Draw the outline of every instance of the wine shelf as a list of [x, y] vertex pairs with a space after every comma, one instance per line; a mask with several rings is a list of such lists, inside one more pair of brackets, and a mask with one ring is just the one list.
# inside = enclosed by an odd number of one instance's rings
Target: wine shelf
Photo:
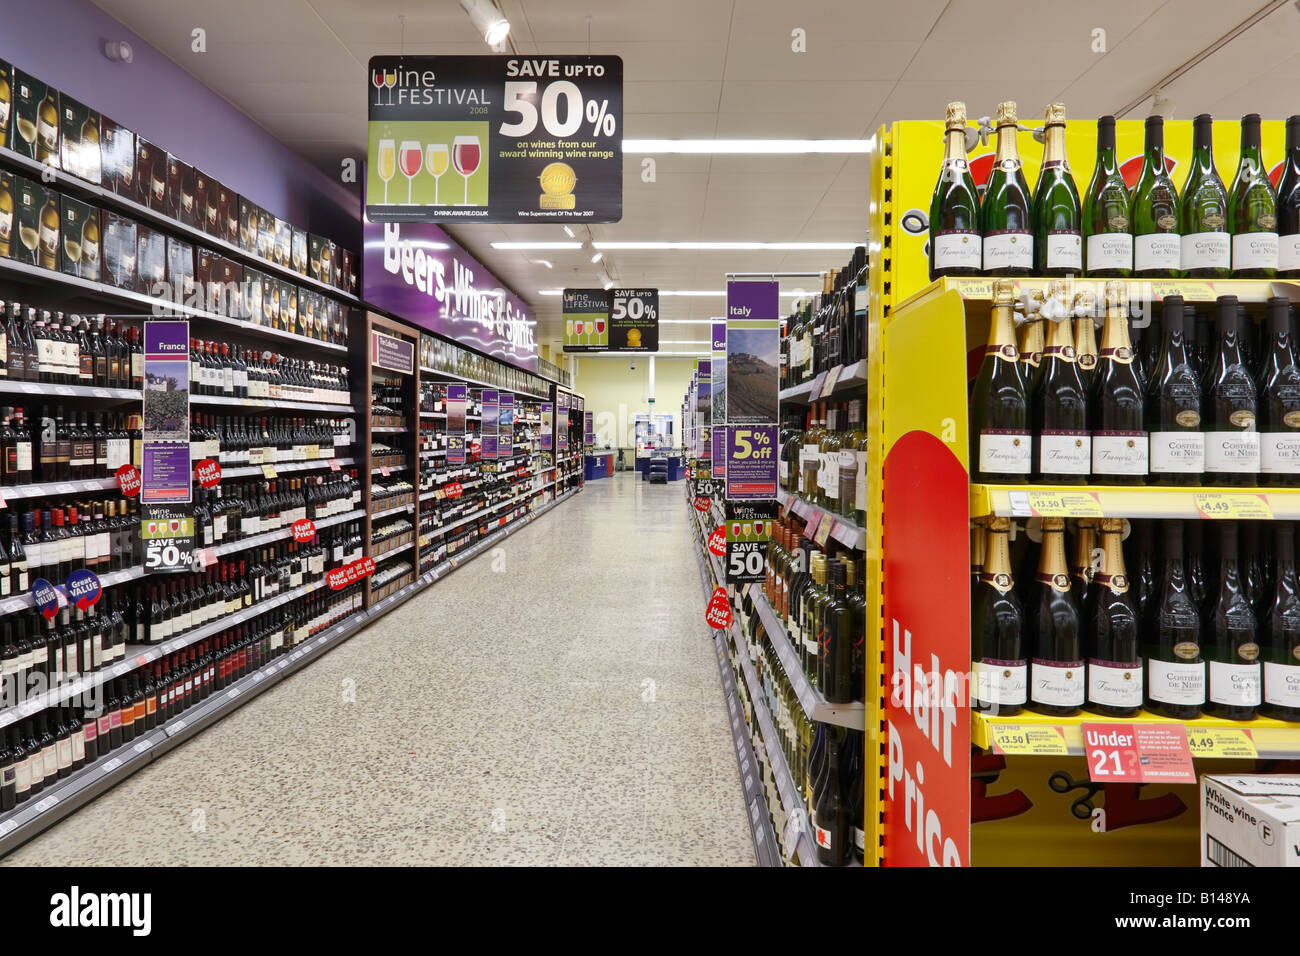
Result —
[[433, 449], [419, 452], [421, 458], [443, 457], [447, 453], [446, 449]]
[[1113, 486], [1087, 485], [1056, 486], [1044, 485], [995, 485], [972, 483], [970, 487], [970, 513], [973, 517], [991, 515], [1007, 517], [1118, 517], [1147, 518], [1295, 520], [1300, 517], [1300, 489], [1223, 487]]
[[77, 494], [118, 489], [119, 485], [116, 478], [75, 480], [64, 482], [48, 482], [4, 487], [0, 487], [0, 499], [6, 502], [67, 494]]
[[[806, 406], [815, 401], [833, 398], [839, 398], [855, 390], [865, 389], [868, 379], [868, 363], [864, 360], [845, 366], [839, 366], [817, 376], [813, 380], [781, 390], [779, 394], [779, 401], [783, 404]], [[830, 389], [825, 388], [827, 380], [832, 383]]]
[[[218, 557], [246, 550], [276, 541], [288, 538], [292, 535], [291, 526], [277, 529], [238, 539], [212, 548], [213, 554]], [[348, 512], [313, 520], [318, 529], [338, 524], [361, 519], [364, 515], [364, 511], [356, 509]]]
[[[1121, 281], [1129, 291], [1130, 299], [1151, 302], [1170, 295], [1180, 295], [1189, 304], [1212, 304], [1220, 295], [1234, 295], [1243, 304], [1262, 304], [1273, 296], [1300, 297], [1300, 282], [1290, 280], [1242, 279], [1131, 279], [1123, 280], [1074, 278], [1070, 280], [1072, 293], [1090, 292], [1103, 301], [1106, 282]], [[991, 303], [994, 277], [978, 278], [945, 278], [936, 280], [893, 307], [894, 313], [925, 297], [953, 291], [969, 302]], [[1023, 277], [1014, 279], [1017, 295], [1023, 289], [1043, 290], [1054, 280], [1044, 277]]]
[[445, 418], [448, 414], [444, 412], [421, 411], [419, 414], [421, 418]]
[[1194, 758], [1226, 758], [1230, 757], [1288, 759], [1300, 758], [1300, 725], [1262, 717], [1247, 721], [1235, 721], [1206, 716], [1186, 721], [1171, 720], [1143, 710], [1133, 718], [1113, 718], [1087, 713], [1066, 717], [1043, 715], [1027, 712], [1005, 717], [972, 712], [972, 743], [982, 749], [996, 752], [1036, 755], [1085, 755], [1081, 727], [1083, 723], [1156, 724], [1185, 728]]
[[[30, 395], [38, 397], [44, 402], [50, 402], [61, 397], [121, 401], [142, 401], [142, 394], [141, 390], [72, 385], [59, 385], [31, 382], [13, 382], [0, 380], [0, 395]], [[0, 265], [8, 261], [0, 258]]]
[[315, 411], [343, 416], [355, 414], [355, 409], [349, 405], [309, 402], [284, 399], [232, 398], [221, 396], [191, 394], [188, 399], [192, 405], [217, 405], [245, 409], [292, 410]]
[[[473, 386], [508, 392], [512, 394], [524, 396], [535, 401], [547, 401], [547, 396], [539, 396], [531, 392], [516, 390], [456, 373], [447, 372], [420, 365], [420, 372], [424, 375], [432, 375], [449, 381], [453, 383], [462, 383]], [[537, 373], [526, 373], [536, 375]]]
[[371, 426], [370, 431], [373, 433], [395, 434], [402, 433], [406, 433], [410, 430], [405, 426]]
[[9, 259], [0, 259], [0, 274], [7, 273], [28, 279], [36, 279], [47, 286], [58, 286], [94, 296], [105, 301], [122, 303], [149, 310], [149, 315], [143, 315], [139, 318], [197, 318], [237, 328], [247, 334], [293, 342], [301, 346], [346, 353], [345, 346], [202, 310], [167, 299], [153, 297], [148, 295], [30, 265]]
[[864, 550], [866, 542], [866, 530], [848, 519], [826, 511], [818, 506], [808, 503], [778, 487], [777, 496], [783, 510], [788, 503], [791, 511], [808, 521], [818, 516], [819, 525], [828, 516], [834, 523], [830, 537], [850, 548], [857, 550]]
[[0, 147], [0, 160], [10, 167], [39, 179], [54, 174], [54, 188], [91, 202], [95, 205], [124, 212], [134, 219], [179, 235], [196, 244], [219, 251], [276, 276], [352, 304], [361, 304], [358, 297], [334, 286], [281, 265], [192, 226], [188, 225], [102, 187], [36, 161], [10, 149]]
[[[272, 465], [277, 475], [295, 472], [330, 468], [333, 461], [342, 468], [355, 464], [354, 459], [349, 457], [333, 459], [326, 458], [303, 462], [292, 462], [278, 463]], [[239, 466], [227, 468], [223, 467], [221, 475], [222, 479], [266, 474], [260, 464], [250, 466]], [[116, 487], [116, 480], [114, 479], [111, 486]]]
[[410, 512], [414, 506], [412, 503], [408, 503], [383, 510], [377, 511], [371, 514], [372, 521], [400, 513]]

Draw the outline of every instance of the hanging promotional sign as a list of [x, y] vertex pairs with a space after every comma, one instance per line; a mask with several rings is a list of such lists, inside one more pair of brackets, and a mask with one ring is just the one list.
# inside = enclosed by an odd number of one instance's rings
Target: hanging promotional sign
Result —
[[464, 464], [466, 457], [465, 435], [467, 387], [465, 384], [449, 384], [447, 388], [446, 408], [447, 412], [447, 452], [446, 457], [448, 464]]
[[498, 456], [498, 438], [499, 394], [496, 390], [482, 390], [481, 457], [486, 460], [495, 460]]
[[144, 367], [141, 500], [142, 504], [184, 504], [191, 502], [191, 474], [189, 432], [189, 327], [186, 321], [151, 321], [144, 322]]
[[711, 431], [711, 473], [714, 478], [721, 479], [726, 478], [727, 468], [727, 425], [715, 425]]
[[514, 408], [515, 396], [510, 393], [502, 393], [499, 398], [499, 423], [497, 443], [499, 458], [511, 458], [514, 454]]
[[429, 223], [383, 223], [363, 222], [362, 298], [375, 307], [402, 318], [416, 326], [530, 372], [537, 372], [538, 356], [535, 316], [526, 304], [441, 228]]
[[778, 408], [780, 345], [779, 290], [777, 281], [733, 281], [727, 284], [726, 359], [726, 421], [728, 425], [744, 424], [773, 424], [779, 421]]
[[371, 360], [373, 365], [392, 371], [409, 375], [414, 374], [415, 347], [413, 343], [372, 329], [371, 338]]
[[766, 574], [766, 562], [767, 548], [778, 509], [776, 502], [749, 503], [745, 502], [735, 503], [728, 501], [725, 508], [726, 576], [728, 583], [747, 583], [764, 581]]
[[369, 62], [366, 216], [373, 222], [579, 223], [618, 222], [622, 217], [623, 63], [618, 56], [397, 56], [373, 56]]
[[657, 352], [659, 341], [659, 294], [657, 289], [565, 289], [563, 295], [562, 316], [564, 321], [563, 350], [567, 352]]
[[588, 411], [584, 413], [584, 444], [587, 449], [593, 448], [595, 444], [594, 419], [594, 413]]
[[97, 603], [102, 594], [102, 589], [100, 579], [92, 570], [82, 568], [72, 572], [69, 576], [65, 585], [65, 590], [70, 602], [83, 611]]
[[539, 440], [541, 452], [548, 452], [553, 449], [554, 429], [554, 407], [552, 403], [542, 403], [541, 408], [541, 420]]
[[726, 480], [726, 498], [733, 500], [775, 499], [778, 480], [778, 427], [774, 425], [754, 426], [729, 425], [724, 429], [726, 436], [725, 476]]
[[726, 322], [712, 322], [711, 346], [712, 352], [710, 363], [712, 381], [710, 387], [712, 402], [711, 420], [713, 425], [711, 462], [714, 476], [721, 477], [725, 475], [725, 436], [720, 429], [726, 422]]
[[569, 449], [569, 435], [570, 419], [569, 408], [570, 398], [567, 392], [559, 391], [557, 397], [556, 453], [567, 453]]
[[190, 572], [194, 567], [194, 519], [187, 508], [148, 506], [142, 511], [140, 536], [145, 574]]

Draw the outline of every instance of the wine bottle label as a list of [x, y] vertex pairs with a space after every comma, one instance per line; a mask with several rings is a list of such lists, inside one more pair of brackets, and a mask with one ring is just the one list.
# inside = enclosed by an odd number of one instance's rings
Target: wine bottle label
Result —
[[976, 699], [984, 705], [1017, 706], [1027, 703], [1027, 666], [1025, 661], [1004, 661], [987, 658], [974, 663], [973, 669], [976, 680]]
[[1036, 703], [1054, 706], [1083, 706], [1085, 695], [1085, 670], [1083, 661], [1065, 662], [1035, 660], [1031, 661], [1030, 676], [1031, 699]]
[[1092, 472], [1099, 475], [1145, 475], [1148, 471], [1148, 444], [1146, 432], [1132, 432], [1102, 431], [1094, 433], [1092, 440]]
[[982, 266], [982, 246], [980, 233], [975, 230], [941, 230], [934, 235], [934, 261], [936, 269], [967, 268], [979, 270]]
[[1088, 699], [1090, 703], [1123, 708], [1140, 707], [1143, 700], [1142, 663], [1126, 664], [1091, 658], [1088, 662]]
[[985, 271], [995, 275], [1014, 268], [1032, 269], [1033, 257], [1033, 237], [1031, 233], [1007, 230], [992, 232], [983, 236], [982, 255], [982, 266]]
[[1223, 431], [1207, 433], [1205, 465], [1206, 472], [1236, 473], [1254, 473], [1260, 471], [1261, 463], [1261, 450], [1260, 433], [1253, 431], [1234, 432]]
[[1028, 474], [1031, 470], [1032, 461], [1031, 450], [1031, 437], [1030, 432], [998, 429], [981, 431], [979, 438], [979, 467], [982, 472], [996, 474]]
[[72, 741], [70, 737], [56, 741], [56, 760], [57, 762], [56, 773], [59, 768], [66, 769], [72, 766], [73, 754]]
[[1232, 237], [1232, 270], [1260, 269], [1277, 269], [1279, 261], [1279, 241], [1276, 233], [1269, 232], [1240, 233]]
[[1268, 704], [1296, 708], [1300, 708], [1300, 665], [1264, 662], [1264, 699]]
[[16, 468], [17, 472], [31, 472], [33, 465], [32, 443], [28, 442], [20, 442], [15, 445], [16, 457]]
[[1153, 658], [1147, 661], [1148, 695], [1155, 701], [1175, 705], [1202, 705], [1205, 701], [1206, 671], [1204, 662], [1193, 663], [1164, 661]]
[[42, 755], [44, 770], [44, 775], [47, 779], [56, 777], [58, 770], [58, 758], [55, 746], [48, 746], [42, 749]]
[[1261, 472], [1271, 474], [1293, 474], [1300, 473], [1300, 432], [1260, 432], [1260, 450]]
[[1262, 679], [1260, 663], [1243, 664], [1209, 661], [1209, 686], [1208, 699], [1214, 703], [1238, 706], [1258, 706], [1262, 699]]
[[72, 736], [71, 740], [72, 758], [73, 762], [81, 762], [86, 758], [85, 746], [87, 736], [85, 732], [79, 731]]
[[1205, 451], [1205, 434], [1200, 432], [1174, 431], [1154, 431], [1149, 434], [1150, 458], [1150, 469], [1152, 473], [1187, 473], [1198, 474], [1204, 471]]
[[1175, 233], [1153, 233], [1134, 237], [1134, 267], [1136, 271], [1181, 269], [1181, 237]]
[[1068, 269], [1077, 272], [1082, 272], [1082, 244], [1080, 232], [1074, 231], [1048, 231], [1046, 238], [1046, 266], [1050, 269]]
[[1039, 434], [1039, 471], [1043, 474], [1072, 474], [1085, 475], [1089, 474], [1091, 465], [1091, 437], [1087, 431], [1056, 430], [1045, 430]]
[[1091, 272], [1102, 270], [1130, 270], [1133, 266], [1133, 237], [1126, 233], [1099, 233], [1087, 237], [1086, 248], [1087, 269]]
[[1279, 237], [1278, 264], [1279, 270], [1300, 270], [1300, 234], [1292, 234]]
[[1181, 269], [1201, 269], [1205, 268], [1222, 269], [1230, 269], [1232, 254], [1232, 239], [1226, 232], [1202, 232], [1184, 235], [1181, 239]]
[[30, 790], [31, 782], [30, 761], [25, 759], [20, 762], [15, 762], [15, 788], [18, 793], [22, 793]]

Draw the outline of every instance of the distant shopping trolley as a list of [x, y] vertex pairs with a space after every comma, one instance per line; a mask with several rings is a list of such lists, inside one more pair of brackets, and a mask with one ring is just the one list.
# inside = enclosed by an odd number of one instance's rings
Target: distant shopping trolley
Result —
[[649, 461], [647, 478], [650, 483], [668, 483], [668, 460], [666, 456], [660, 455], [655, 455]]

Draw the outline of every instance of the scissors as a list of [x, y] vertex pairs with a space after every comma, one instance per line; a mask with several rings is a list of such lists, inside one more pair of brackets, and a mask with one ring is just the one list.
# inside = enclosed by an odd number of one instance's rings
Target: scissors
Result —
[[1055, 793], [1066, 794], [1075, 789], [1081, 789], [1087, 792], [1083, 795], [1078, 797], [1071, 803], [1071, 812], [1077, 819], [1084, 820], [1090, 819], [1095, 809], [1093, 798], [1102, 788], [1102, 784], [1097, 784], [1084, 780], [1076, 780], [1069, 774], [1063, 771], [1055, 771], [1049, 778], [1049, 786]]

